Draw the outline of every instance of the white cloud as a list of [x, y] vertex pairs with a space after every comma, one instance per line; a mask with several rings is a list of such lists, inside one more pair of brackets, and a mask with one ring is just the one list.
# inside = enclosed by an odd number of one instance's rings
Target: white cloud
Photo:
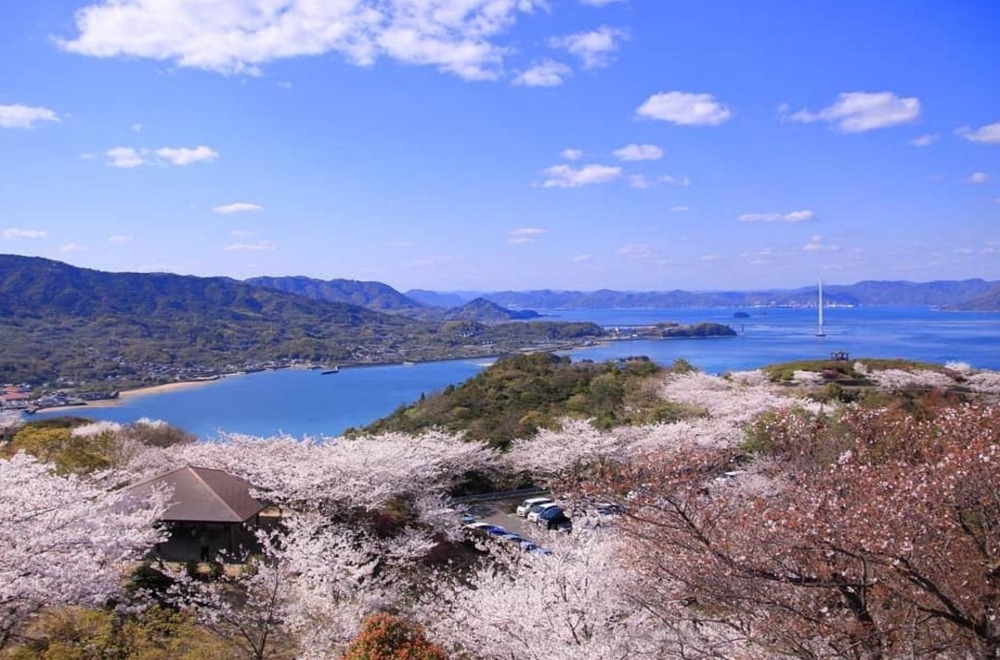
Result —
[[970, 184], [983, 184], [987, 183], [990, 179], [989, 175], [984, 172], [976, 171], [971, 174], [965, 181]]
[[731, 112], [726, 106], [716, 101], [712, 95], [701, 93], [691, 93], [676, 91], [653, 94], [637, 110], [638, 116], [670, 122], [680, 125], [719, 125], [730, 118]]
[[133, 148], [125, 147], [115, 147], [105, 152], [108, 158], [107, 165], [118, 168], [133, 168], [145, 164], [145, 159], [139, 151]]
[[689, 211], [689, 206], [680, 205], [679, 206], [675, 206], [671, 208], [672, 213], [673, 212], [685, 212]]
[[131, 242], [134, 240], [134, 236], [130, 235], [116, 235], [108, 237], [109, 242], [118, 244]]
[[526, 244], [535, 242], [541, 236], [548, 233], [546, 229], [531, 227], [519, 228], [509, 231], [507, 243], [515, 245]]
[[264, 208], [257, 204], [240, 202], [218, 206], [213, 209], [214, 213], [226, 215], [238, 213], [256, 212], [260, 212], [264, 210]]
[[432, 66], [471, 81], [498, 78], [508, 49], [494, 41], [511, 28], [520, 14], [547, 7], [546, 0], [358, 0], [293, 2], [269, 0], [122, 0], [98, 0], [76, 12], [77, 36], [56, 42], [66, 51], [102, 58], [139, 57], [228, 74], [259, 75], [261, 65], [280, 59], [338, 53], [354, 65], [371, 66], [383, 55], [406, 63]]
[[909, 141], [910, 146], [925, 147], [929, 146], [939, 139], [939, 134], [931, 133], [919, 136]]
[[143, 128], [143, 124], [141, 123], [133, 123], [131, 126], [131, 130], [136, 133], [140, 133], [141, 132]]
[[622, 246], [618, 249], [618, 253], [629, 258], [640, 258], [642, 259], [651, 257], [653, 254], [653, 250], [649, 245], [643, 244], [627, 244]]
[[838, 130], [849, 133], [866, 131], [914, 122], [919, 118], [921, 108], [919, 99], [915, 97], [901, 98], [890, 92], [849, 92], [840, 94], [834, 104], [815, 113], [805, 110], [800, 110], [789, 117], [792, 121], [807, 122], [825, 121], [834, 124]]
[[547, 188], [551, 187], [572, 188], [595, 184], [609, 183], [619, 179], [622, 174], [622, 169], [618, 167], [590, 164], [577, 169], [564, 164], [552, 166], [543, 172], [547, 177], [542, 186]]
[[619, 48], [618, 40], [626, 39], [627, 35], [624, 31], [606, 26], [601, 26], [597, 30], [577, 33], [561, 37], [552, 37], [549, 42], [551, 47], [564, 49], [581, 60], [584, 68], [589, 69], [607, 66], [611, 63], [613, 55]]
[[177, 166], [184, 166], [200, 162], [205, 162], [213, 160], [219, 156], [217, 152], [211, 148], [203, 145], [193, 148], [176, 148], [164, 147], [154, 151], [155, 155]]
[[690, 179], [686, 176], [675, 177], [671, 175], [663, 175], [657, 178], [658, 180], [669, 185], [684, 187], [689, 187], [691, 183]]
[[795, 223], [804, 222], [814, 219], [815, 215], [812, 210], [804, 209], [783, 214], [779, 213], [750, 213], [741, 215], [736, 219], [740, 222], [751, 223], [772, 223], [776, 222]]
[[571, 261], [576, 264], [582, 264], [589, 263], [593, 261], [592, 255], [586, 254], [582, 254], [572, 257]]
[[629, 175], [629, 186], [636, 189], [649, 189], [653, 184], [642, 174]]
[[9, 240], [20, 239], [41, 239], [47, 237], [47, 232], [39, 230], [27, 230], [16, 228], [8, 228], [1, 231], [4, 238]]
[[724, 255], [714, 254], [709, 254], [705, 255], [699, 256], [699, 260], [703, 262], [711, 262], [720, 261], [726, 258]]
[[562, 150], [561, 157], [567, 160], [574, 161], [578, 160], [583, 157], [584, 153], [582, 149], [569, 148]]
[[957, 134], [964, 139], [974, 142], [993, 145], [1000, 145], [1000, 121], [992, 124], [982, 126], [974, 130], [967, 126], [963, 126], [957, 130]]
[[244, 238], [249, 237], [254, 235], [254, 232], [243, 230], [234, 229], [230, 233], [231, 236], [238, 238]]
[[64, 245], [59, 248], [59, 252], [64, 254], [68, 254], [78, 252], [86, 251], [89, 249], [85, 246], [74, 243], [69, 243]]
[[535, 65], [517, 75], [511, 82], [515, 85], [534, 87], [551, 87], [561, 85], [572, 72], [569, 66], [552, 60], [546, 60], [540, 64]]
[[15, 104], [13, 105], [0, 105], [0, 128], [18, 128], [25, 129], [32, 128], [36, 122], [43, 121], [58, 122], [59, 118], [55, 111], [42, 107], [34, 107]]
[[658, 146], [646, 144], [630, 144], [626, 146], [618, 149], [612, 153], [621, 160], [627, 161], [656, 160], [662, 158], [664, 154], [663, 150]]
[[203, 145], [193, 148], [175, 148], [165, 147], [154, 150], [144, 148], [116, 147], [105, 152], [108, 158], [107, 165], [118, 168], [133, 168], [154, 162], [167, 163], [179, 166], [184, 166], [195, 163], [211, 161], [218, 157], [218, 153], [209, 147]]
[[276, 246], [272, 243], [268, 241], [260, 241], [256, 243], [238, 243], [226, 245], [221, 249], [228, 251], [260, 251], [275, 250]]
[[825, 247], [822, 242], [822, 236], [818, 235], [813, 235], [808, 243], [801, 248], [805, 251], [818, 251], [824, 249]]

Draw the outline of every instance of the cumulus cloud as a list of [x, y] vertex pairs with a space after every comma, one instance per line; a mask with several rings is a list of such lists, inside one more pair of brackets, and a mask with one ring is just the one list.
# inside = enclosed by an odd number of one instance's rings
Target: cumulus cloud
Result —
[[910, 146], [925, 147], [929, 146], [939, 139], [939, 135], [932, 133], [930, 134], [925, 134], [917, 137], [909, 141]]
[[631, 161], [654, 160], [662, 158], [664, 154], [663, 150], [658, 146], [646, 144], [630, 144], [614, 151], [613, 154], [619, 159], [625, 161]]
[[616, 167], [593, 164], [586, 165], [580, 168], [574, 168], [568, 165], [562, 164], [547, 168], [544, 173], [547, 177], [543, 183], [543, 187], [573, 188], [596, 184], [608, 183], [618, 180], [622, 174], [621, 167]]
[[532, 227], [519, 228], [509, 231], [507, 243], [515, 245], [533, 243], [541, 236], [549, 232], [545, 229]]
[[677, 206], [673, 206], [671, 209], [672, 212], [676, 212], [680, 213], [682, 212], [686, 212], [690, 210], [688, 206], [683, 205], [679, 205]]
[[702, 125], [709, 126], [718, 125], [728, 120], [732, 113], [726, 106], [715, 100], [712, 95], [703, 93], [691, 93], [676, 91], [653, 94], [637, 110], [638, 116], [674, 123], [680, 125]]
[[275, 250], [276, 246], [272, 243], [268, 241], [261, 241], [254, 243], [236, 243], [223, 246], [222, 250], [229, 251], [264, 251]]
[[795, 223], [804, 222], [814, 219], [815, 216], [814, 211], [807, 209], [783, 213], [749, 213], [738, 216], [737, 221], [747, 223], [772, 223], [776, 222]]
[[964, 139], [969, 141], [993, 145], [1000, 145], [1000, 121], [992, 124], [982, 126], [974, 130], [967, 126], [963, 126], [957, 130], [957, 134]]
[[983, 184], [987, 183], [990, 179], [989, 175], [984, 172], [980, 171], [976, 171], [971, 174], [965, 181], [970, 184]]
[[830, 122], [838, 130], [849, 133], [862, 132], [913, 122], [919, 118], [921, 109], [920, 100], [915, 97], [901, 98], [891, 92], [846, 92], [839, 95], [835, 103], [815, 113], [807, 110], [801, 110], [789, 116], [789, 120], [808, 123], [819, 121]]
[[515, 85], [533, 87], [551, 87], [561, 85], [572, 72], [569, 66], [552, 60], [547, 60], [533, 66], [517, 75], [511, 82]]
[[164, 147], [154, 151], [155, 155], [177, 166], [184, 166], [200, 162], [205, 162], [213, 160], [220, 155], [212, 148], [202, 145], [192, 148], [176, 148]]
[[118, 168], [133, 168], [145, 164], [145, 159], [139, 151], [133, 148], [125, 147], [116, 147], [106, 151], [106, 155], [108, 159], [107, 165]]
[[592, 255], [586, 254], [582, 254], [572, 257], [571, 261], [576, 264], [580, 264], [589, 263], [593, 261]]
[[574, 161], [578, 160], [583, 157], [584, 153], [582, 149], [568, 148], [562, 151], [560, 155], [567, 160]]
[[47, 232], [40, 230], [28, 230], [16, 228], [8, 228], [1, 231], [4, 238], [9, 240], [22, 239], [41, 239], [47, 237]]
[[74, 243], [69, 243], [64, 245], [59, 248], [59, 252], [64, 254], [68, 254], [78, 252], [86, 251], [89, 249], [85, 246]]
[[163, 163], [184, 166], [199, 162], [205, 162], [213, 160], [219, 156], [217, 152], [209, 147], [203, 145], [193, 148], [177, 148], [165, 147], [154, 150], [143, 148], [138, 149], [129, 147], [115, 147], [106, 151], [107, 165], [112, 167], [129, 169], [152, 163]]
[[238, 213], [259, 212], [264, 211], [263, 207], [257, 204], [241, 202], [214, 207], [213, 211], [218, 214], [227, 215]]
[[272, 0], [214, 0], [207, 6], [205, 0], [98, 0], [76, 12], [76, 36], [56, 41], [66, 51], [100, 58], [133, 57], [172, 62], [179, 66], [230, 74], [259, 75], [261, 65], [280, 59], [338, 53], [353, 65], [370, 66], [383, 56], [407, 63], [432, 66], [471, 81], [498, 78], [507, 49], [494, 40], [512, 27], [520, 14], [548, 6], [546, 0], [373, 0], [309, 2], [276, 2]]
[[618, 50], [620, 40], [627, 39], [627, 33], [621, 30], [607, 26], [601, 26], [596, 30], [572, 34], [561, 37], [554, 37], [549, 40], [550, 47], [564, 49], [581, 60], [584, 69], [591, 69], [607, 66], [611, 63], [614, 53]]
[[59, 118], [55, 112], [47, 108], [27, 106], [19, 104], [12, 105], [0, 105], [0, 128], [16, 128], [25, 129], [32, 128], [34, 124], [41, 121], [58, 122]]

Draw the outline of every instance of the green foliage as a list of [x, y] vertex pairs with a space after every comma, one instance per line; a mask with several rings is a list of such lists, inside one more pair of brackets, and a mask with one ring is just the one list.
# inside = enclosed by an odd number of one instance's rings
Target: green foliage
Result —
[[599, 364], [588, 361], [573, 364], [569, 358], [540, 353], [506, 357], [457, 387], [450, 386], [442, 392], [425, 397], [413, 405], [401, 407], [388, 417], [377, 421], [361, 430], [370, 433], [400, 431], [414, 434], [432, 428], [465, 433], [467, 439], [486, 442], [497, 447], [506, 447], [513, 439], [532, 436], [540, 429], [557, 427], [559, 419], [566, 417], [592, 419], [595, 426], [605, 428], [620, 425], [672, 419], [683, 414], [681, 407], [666, 405], [646, 383], [660, 368], [645, 357]]
[[178, 376], [190, 376], [232, 370], [265, 363], [283, 364], [296, 360], [345, 364], [483, 356], [540, 343], [573, 341], [604, 335], [600, 326], [588, 323], [508, 323], [487, 326], [469, 320], [450, 326], [370, 310], [350, 303], [319, 300], [223, 278], [202, 278], [160, 273], [104, 273], [37, 258], [0, 254], [0, 382], [52, 382], [61, 378], [89, 388], [114, 389], [149, 379], [162, 382]]
[[66, 427], [39, 427], [29, 424], [18, 431], [4, 449], [9, 456], [23, 451], [34, 456], [40, 460], [53, 464], [57, 473], [62, 474], [84, 474], [111, 467], [114, 443], [110, 437], [105, 435], [84, 437], [74, 436], [71, 429]]
[[895, 369], [908, 371], [921, 370], [934, 371], [943, 373], [947, 371], [942, 365], [902, 359], [861, 358], [848, 360], [803, 360], [774, 364], [763, 368], [772, 382], [791, 382], [795, 371], [807, 371], [819, 373], [829, 380], [844, 384], [870, 385], [864, 374], [857, 372], [854, 365], [861, 362], [869, 370], [880, 370]]
[[345, 653], [342, 660], [446, 660], [447, 656], [441, 648], [427, 640], [422, 628], [403, 619], [386, 613], [379, 613], [370, 616], [366, 619], [362, 628]]
[[5, 660], [189, 660], [214, 659], [225, 660], [237, 657], [208, 631], [196, 625], [191, 616], [171, 610], [154, 606], [135, 615], [122, 618], [109, 611], [96, 609], [68, 608], [46, 612], [37, 620], [27, 636], [27, 641], [4, 650], [0, 655]]

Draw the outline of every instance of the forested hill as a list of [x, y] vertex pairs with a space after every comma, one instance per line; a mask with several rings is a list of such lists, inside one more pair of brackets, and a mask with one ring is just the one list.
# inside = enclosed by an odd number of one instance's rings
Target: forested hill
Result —
[[141, 378], [166, 379], [299, 361], [321, 363], [371, 363], [478, 356], [514, 350], [540, 342], [562, 341], [601, 336], [602, 330], [594, 324], [518, 323], [489, 326], [468, 322], [428, 322], [375, 312], [356, 305], [311, 299], [226, 278], [206, 278], [159, 273], [111, 273], [84, 269], [45, 259], [0, 254], [0, 382], [44, 382], [60, 378], [83, 382], [98, 379], [108, 382]]
[[1000, 311], [1000, 286], [996, 286], [987, 293], [973, 299], [957, 303], [949, 308], [951, 309], [969, 311]]
[[506, 447], [512, 440], [532, 435], [541, 428], [557, 428], [564, 417], [590, 419], [598, 427], [671, 421], [701, 412], [658, 399], [645, 384], [663, 368], [643, 357], [597, 364], [588, 360], [573, 363], [568, 357], [538, 353], [505, 358], [461, 384], [427, 396], [362, 429], [366, 434], [393, 431], [419, 433], [435, 428], [464, 433], [467, 439], [485, 442], [497, 447]]
[[375, 310], [406, 313], [419, 313], [429, 309], [428, 305], [408, 297], [390, 286], [380, 282], [343, 279], [322, 280], [301, 276], [289, 276], [285, 277], [256, 277], [245, 281], [250, 284], [297, 294], [320, 300], [349, 303]]

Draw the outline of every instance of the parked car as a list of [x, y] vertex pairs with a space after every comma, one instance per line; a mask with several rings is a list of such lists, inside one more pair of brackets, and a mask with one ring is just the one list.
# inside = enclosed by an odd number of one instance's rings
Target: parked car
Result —
[[508, 533], [507, 530], [499, 526], [484, 522], [476, 522], [464, 525], [464, 529], [468, 530], [471, 533], [479, 535], [492, 536], [501, 536]]
[[562, 511], [561, 507], [557, 504], [553, 502], [536, 505], [530, 508], [526, 518], [530, 522], [537, 522], [540, 515], [544, 512], [555, 508]]
[[539, 524], [544, 524], [548, 530], [566, 531], [568, 532], [572, 530], [572, 522], [570, 518], [566, 516], [562, 511], [553, 515], [551, 515], [539, 520]]
[[527, 516], [530, 509], [536, 505], [543, 504], [554, 503], [551, 497], [534, 497], [524, 500], [516, 509], [516, 515], [523, 518]]
[[548, 521], [554, 518], [560, 517], [568, 519], [564, 510], [559, 505], [554, 505], [543, 510], [538, 513], [532, 522], [541, 525], [547, 525]]

